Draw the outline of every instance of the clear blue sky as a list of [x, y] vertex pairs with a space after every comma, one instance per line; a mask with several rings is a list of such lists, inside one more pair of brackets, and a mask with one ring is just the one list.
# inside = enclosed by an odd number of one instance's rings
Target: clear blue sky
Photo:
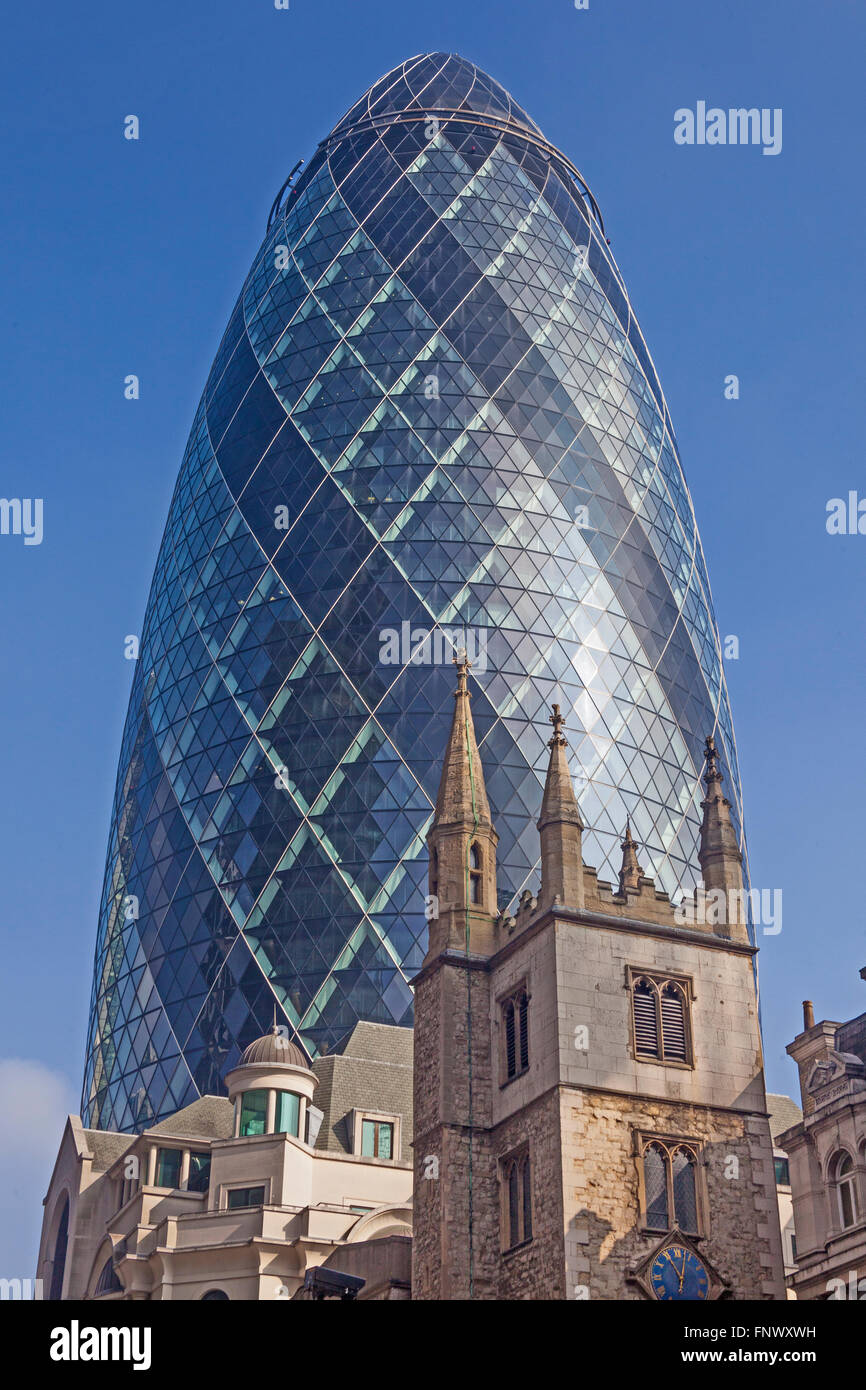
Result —
[[[594, 0], [581, 12], [568, 0], [436, 0], [293, 0], [287, 13], [264, 0], [153, 0], [132, 7], [93, 0], [88, 6], [20, 6], [7, 16], [0, 70], [4, 206], [2, 380], [5, 399], [0, 496], [44, 498], [45, 537], [41, 547], [0, 535], [2, 760], [0, 1058], [37, 1062], [52, 1072], [0, 1070], [11, 1105], [27, 1106], [42, 1076], [49, 1101], [34, 1110], [32, 1147], [0, 1137], [16, 1218], [5, 1245], [26, 1268], [0, 1268], [2, 1276], [29, 1273], [49, 1161], [59, 1140], [64, 1079], [77, 1109], [96, 922], [117, 756], [133, 667], [123, 659], [123, 636], [139, 631], [164, 519], [197, 398], [280, 182], [375, 78], [405, 57], [424, 50], [459, 51], [498, 78], [583, 172], [595, 194], [668, 396], [705, 546], [721, 632], [740, 637], [740, 660], [727, 666], [743, 779], [753, 883], [784, 890], [783, 932], [763, 939], [760, 963], [769, 1087], [791, 1093], [796, 1077], [783, 1048], [801, 1026], [800, 1000], [814, 998], [817, 1017], [847, 1018], [866, 1009], [861, 867], [866, 537], [828, 537], [826, 500], [865, 487], [862, 59], [866, 10], [855, 1], [762, 0], [698, 6], [691, 0]], [[707, 106], [783, 108], [783, 152], [774, 158], [755, 148], [678, 147], [673, 140], [675, 108]], [[123, 378], [140, 375], [141, 400], [124, 401]], [[140, 117], [141, 141], [123, 140], [123, 118]], [[740, 400], [723, 399], [725, 374], [740, 376]]]

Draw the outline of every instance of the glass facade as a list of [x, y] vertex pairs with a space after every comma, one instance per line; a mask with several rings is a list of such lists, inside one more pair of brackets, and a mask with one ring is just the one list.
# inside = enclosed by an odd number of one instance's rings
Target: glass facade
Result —
[[243, 1047], [270, 1027], [274, 1009], [311, 1056], [340, 1046], [358, 1019], [409, 1025], [412, 978], [425, 952], [426, 836], [453, 707], [453, 647], [465, 641], [473, 661], [473, 709], [497, 831], [502, 904], [538, 883], [537, 817], [546, 762], [550, 702], [562, 704], [583, 817], [586, 861], [616, 880], [627, 814], [647, 873], [672, 894], [696, 882], [703, 738], [713, 731], [725, 762], [726, 790], [740, 827], [740, 794], [731, 721], [703, 554], [665, 400], [595, 203], [581, 176], [497, 83], [461, 58], [436, 53], [411, 59], [370, 88], [280, 195], [212, 366], [187, 445], [153, 579], [122, 745], [97, 943], [82, 1114], [90, 1126], [138, 1129], [221, 1085]]

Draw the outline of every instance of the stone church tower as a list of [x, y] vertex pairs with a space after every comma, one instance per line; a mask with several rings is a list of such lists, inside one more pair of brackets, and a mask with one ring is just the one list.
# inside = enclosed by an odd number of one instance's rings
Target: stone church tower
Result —
[[515, 918], [497, 910], [496, 843], [470, 709], [467, 661], [459, 662], [454, 718], [429, 839], [431, 944], [415, 986], [415, 1149], [413, 1299], [785, 1299], [785, 1292], [751, 944], [745, 922], [741, 863], [713, 742], [707, 739], [701, 856], [703, 887], [687, 907], [676, 908], [643, 873], [630, 827], [626, 825], [619, 885], [603, 883], [582, 860], [582, 829], [559, 708], [553, 706], [550, 758], [540, 815], [542, 880], [538, 899], [525, 892]]

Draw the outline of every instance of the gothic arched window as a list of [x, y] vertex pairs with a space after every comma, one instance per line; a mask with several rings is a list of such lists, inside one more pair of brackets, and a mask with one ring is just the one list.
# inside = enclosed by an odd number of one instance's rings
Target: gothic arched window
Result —
[[504, 1249], [509, 1249], [532, 1239], [532, 1222], [531, 1166], [528, 1148], [523, 1149], [506, 1157], [501, 1163], [501, 1176], [503, 1196], [503, 1233], [502, 1244]]
[[642, 1146], [641, 1156], [643, 1175], [644, 1218], [646, 1226], [651, 1231], [662, 1231], [677, 1227], [685, 1234], [700, 1234], [701, 1222], [697, 1175], [698, 1150], [692, 1144], [674, 1142], [657, 1139], [647, 1139]]
[[646, 1214], [647, 1226], [654, 1230], [667, 1230], [671, 1223], [668, 1217], [668, 1190], [666, 1164], [667, 1160], [666, 1152], [660, 1145], [652, 1144], [645, 1149], [643, 1158]]
[[684, 1232], [697, 1233], [698, 1227], [696, 1168], [696, 1158], [693, 1150], [685, 1146], [680, 1146], [672, 1153], [671, 1170], [676, 1225]]

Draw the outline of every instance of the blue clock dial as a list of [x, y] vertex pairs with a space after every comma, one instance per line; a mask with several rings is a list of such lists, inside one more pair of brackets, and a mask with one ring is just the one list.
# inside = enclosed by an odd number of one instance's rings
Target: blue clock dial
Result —
[[707, 1300], [709, 1293], [709, 1275], [701, 1260], [691, 1251], [683, 1246], [671, 1245], [660, 1251], [650, 1266], [650, 1282], [655, 1297], [661, 1301], [694, 1301]]

